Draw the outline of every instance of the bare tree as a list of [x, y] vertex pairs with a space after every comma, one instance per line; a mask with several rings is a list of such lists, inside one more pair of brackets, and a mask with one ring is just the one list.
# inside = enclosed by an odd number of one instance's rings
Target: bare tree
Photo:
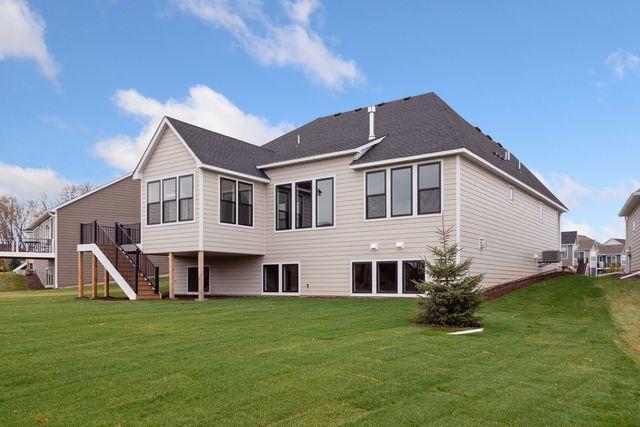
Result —
[[21, 201], [11, 194], [10, 196], [0, 196], [0, 239], [7, 241], [14, 241], [22, 239], [23, 231], [30, 221], [35, 218], [37, 210], [37, 204], [32, 201]]
[[[60, 191], [57, 198], [56, 205], [60, 205], [76, 198], [92, 190], [93, 188], [92, 184], [88, 182], [81, 183], [76, 183], [66, 184]], [[41, 196], [41, 202], [44, 206], [48, 201], [45, 195], [43, 199]]]

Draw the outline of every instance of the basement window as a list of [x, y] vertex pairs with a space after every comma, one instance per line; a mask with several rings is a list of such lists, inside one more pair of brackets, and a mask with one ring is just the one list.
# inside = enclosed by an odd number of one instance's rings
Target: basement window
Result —
[[353, 262], [352, 265], [352, 293], [372, 293], [372, 262]]
[[416, 286], [414, 282], [421, 282], [425, 280], [425, 273], [424, 262], [420, 260], [412, 260], [408, 261], [402, 261], [403, 269], [403, 285], [402, 292], [406, 294], [415, 294], [420, 293]]

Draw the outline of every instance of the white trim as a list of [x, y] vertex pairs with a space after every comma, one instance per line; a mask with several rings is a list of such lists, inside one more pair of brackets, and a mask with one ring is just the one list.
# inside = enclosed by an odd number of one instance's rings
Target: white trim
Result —
[[5, 258], [28, 259], [55, 259], [55, 253], [51, 252], [45, 253], [32, 252], [28, 252], [2, 251], [0, 253], [0, 257]]
[[128, 178], [132, 177], [131, 173], [120, 177], [114, 180], [100, 186], [73, 199], [69, 201], [55, 207], [49, 210], [49, 212], [53, 213], [62, 208], [66, 206], [76, 202], [101, 190], [119, 182]]
[[[400, 258], [390, 259], [386, 258], [378, 259], [353, 259], [349, 260], [349, 295], [355, 297], [394, 297], [415, 298], [421, 295], [421, 293], [403, 293], [403, 262], [408, 261], [417, 261], [422, 262], [423, 260], [418, 257], [410, 257], [408, 258]], [[396, 293], [378, 293], [377, 288], [377, 262], [396, 262], [397, 274], [397, 286]], [[353, 263], [371, 263], [372, 267], [372, 293], [361, 293], [353, 292]], [[425, 280], [427, 274], [425, 268]]]
[[[144, 193], [145, 199], [141, 201], [141, 209], [140, 218], [141, 228], [146, 227], [151, 228], [196, 223], [196, 217], [195, 205], [196, 201], [196, 191], [195, 184], [196, 176], [198, 171], [190, 170], [190, 171], [161, 176], [150, 178], [143, 178], [141, 185], [140, 192], [142, 195], [142, 190], [144, 185]], [[193, 219], [181, 221], [179, 220], [180, 212], [179, 203], [180, 199], [179, 194], [179, 177], [192, 176], [193, 178], [193, 189], [194, 193], [192, 198], [194, 206]], [[172, 222], [163, 222], [163, 200], [163, 180], [176, 179], [176, 221]], [[153, 182], [160, 182], [160, 218], [161, 222], [156, 224], [148, 224], [148, 213], [147, 209], [148, 205], [148, 184]], [[144, 224], [142, 220], [142, 211], [144, 211]], [[198, 194], [202, 195], [201, 190]], [[141, 243], [142, 241], [142, 233], [141, 235]]]
[[[218, 220], [218, 224], [224, 226], [236, 227], [248, 229], [253, 229], [255, 222], [255, 203], [254, 205], [255, 197], [255, 187], [254, 183], [238, 179], [230, 176], [218, 175], [218, 189], [216, 197], [217, 195], [217, 204], [218, 210], [217, 214]], [[221, 192], [221, 180], [224, 179], [235, 182], [235, 223], [221, 222]], [[239, 198], [239, 184], [241, 183], [252, 186], [252, 191], [251, 203], [252, 211], [251, 225], [247, 225], [239, 224], [239, 207], [240, 203]]]
[[199, 238], [198, 245], [199, 250], [202, 251], [204, 250], [204, 187], [204, 180], [202, 168], [198, 170], [199, 182], [199, 197], [198, 228], [199, 232], [198, 237]]
[[461, 234], [461, 223], [460, 225], [461, 217], [461, 164], [460, 157], [458, 154], [456, 157], [456, 197], [456, 208], [455, 212], [456, 220], [455, 239], [458, 246], [458, 251], [456, 255], [456, 263], [460, 264], [460, 256]]
[[54, 241], [54, 254], [55, 252], [56, 256], [54, 259], [54, 287], [57, 288], [59, 287], [58, 282], [58, 261], [57, 257], [58, 249], [58, 223], [57, 219], [58, 217], [56, 214], [54, 217], [54, 235], [53, 233]]
[[[260, 283], [261, 295], [270, 296], [299, 296], [301, 293], [301, 261], [294, 261], [288, 262], [284, 262], [265, 262], [261, 264], [261, 268], [260, 272], [261, 278]], [[282, 269], [283, 265], [298, 265], [298, 283], [297, 292], [285, 292], [282, 290], [283, 286], [283, 280]], [[264, 266], [269, 265], [278, 265], [278, 292], [268, 292], [264, 291]]]
[[258, 169], [276, 168], [279, 167], [296, 164], [342, 156], [350, 154], [356, 154], [356, 159], [362, 156], [368, 149], [382, 141], [386, 136], [386, 135], [355, 148], [344, 150], [321, 154], [309, 156], [265, 164], [257, 166]]
[[562, 206], [516, 178], [473, 153], [464, 148], [448, 150], [425, 154], [384, 160], [372, 162], [349, 165], [353, 169], [361, 169], [406, 162], [410, 162], [447, 156], [458, 154], [462, 154], [467, 156], [510, 181], [515, 183], [563, 212], [567, 212], [569, 210]]
[[[337, 223], [336, 200], [337, 180], [335, 175], [322, 175], [318, 177], [299, 179], [292, 181], [285, 181], [274, 184], [274, 196], [272, 208], [274, 215], [273, 231], [276, 233], [297, 232], [316, 230], [332, 229], [336, 227]], [[333, 185], [333, 224], [330, 226], [317, 226], [316, 221], [316, 191], [316, 181], [326, 179], [332, 179]], [[312, 186], [311, 191], [311, 195], [312, 223], [311, 227], [301, 228], [296, 228], [296, 215], [297, 211], [296, 202], [296, 191], [295, 184], [310, 181]], [[291, 229], [277, 230], [277, 186], [281, 185], [291, 185]]]
[[204, 164], [200, 164], [198, 167], [202, 169], [210, 170], [219, 173], [234, 176], [245, 179], [265, 183], [270, 183], [270, 179], [258, 177], [251, 175], [242, 173], [219, 167]]
[[640, 194], [640, 191], [636, 191], [632, 193], [631, 194], [623, 206], [618, 215], [619, 216], [628, 216], [633, 212], [633, 208], [630, 212], [629, 209], [631, 209], [631, 205]]
[[131, 287], [101, 250], [97, 244], [79, 244], [77, 247], [77, 252], [92, 252], [102, 265], [104, 269], [106, 269], [114, 280], [127, 296], [131, 300], [137, 300], [137, 295]]

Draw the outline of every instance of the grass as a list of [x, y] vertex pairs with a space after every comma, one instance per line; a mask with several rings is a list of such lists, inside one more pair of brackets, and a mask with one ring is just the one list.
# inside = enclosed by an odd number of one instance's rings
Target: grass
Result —
[[[539, 424], [640, 425], [640, 367], [618, 342], [634, 338], [613, 320], [609, 307], [616, 307], [620, 283], [613, 279], [595, 282], [588, 277], [570, 276], [535, 285], [484, 305], [481, 312], [487, 330], [480, 335], [448, 336], [445, 331], [411, 326], [408, 322], [417, 309], [414, 301], [399, 299], [233, 298], [206, 302], [186, 301], [95, 301], [74, 299], [75, 290], [7, 292], [0, 294], [0, 425], [31, 425], [35, 423], [56, 425], [225, 424], [353, 424], [524, 425]], [[639, 289], [624, 285], [637, 298]]]
[[24, 276], [11, 272], [0, 272], [0, 292], [26, 290], [27, 288], [26, 280]]

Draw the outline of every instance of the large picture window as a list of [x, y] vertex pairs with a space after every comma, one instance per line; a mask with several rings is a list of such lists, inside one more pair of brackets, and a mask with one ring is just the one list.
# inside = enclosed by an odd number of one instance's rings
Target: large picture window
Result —
[[312, 227], [312, 181], [305, 181], [303, 182], [299, 182], [295, 184], [296, 190], [296, 228], [299, 229], [308, 228]]
[[147, 224], [152, 225], [161, 223], [161, 202], [160, 181], [147, 182]]
[[423, 164], [418, 166], [418, 214], [432, 214], [441, 212], [441, 190], [440, 167], [440, 163], [435, 163]]
[[372, 293], [372, 262], [353, 262], [352, 265], [352, 293]]
[[291, 229], [291, 196], [292, 188], [291, 184], [285, 184], [276, 186], [276, 230], [287, 230]]
[[238, 182], [238, 225], [251, 226], [253, 225], [253, 185], [248, 183]]
[[391, 217], [412, 215], [413, 210], [412, 207], [412, 166], [391, 169]]
[[398, 293], [398, 280], [397, 273], [398, 263], [395, 261], [379, 261], [377, 264], [377, 293]]
[[163, 196], [162, 207], [163, 205], [162, 211], [163, 223], [172, 223], [177, 221], [177, 199], [176, 182], [176, 178], [172, 178], [168, 179], [164, 179], [162, 182], [162, 198]]
[[179, 201], [178, 205], [179, 209], [179, 221], [189, 221], [194, 219], [194, 198], [193, 200], [194, 188], [193, 175], [188, 175], [179, 177]]
[[270, 265], [263, 265], [263, 292], [271, 292], [275, 293], [279, 291], [279, 264], [274, 264]]
[[333, 178], [326, 178], [324, 179], [320, 179], [316, 181], [316, 226], [321, 227], [332, 226], [334, 223], [334, 189]]
[[236, 181], [224, 178], [220, 178], [220, 222], [231, 224], [236, 224]]
[[382, 218], [386, 217], [386, 171], [382, 170], [383, 171], [367, 172], [366, 177], [366, 218], [369, 219]]
[[409, 261], [403, 261], [403, 293], [415, 294], [420, 293], [416, 286], [414, 282], [421, 282], [425, 280], [425, 275], [424, 262], [419, 260], [413, 260]]

